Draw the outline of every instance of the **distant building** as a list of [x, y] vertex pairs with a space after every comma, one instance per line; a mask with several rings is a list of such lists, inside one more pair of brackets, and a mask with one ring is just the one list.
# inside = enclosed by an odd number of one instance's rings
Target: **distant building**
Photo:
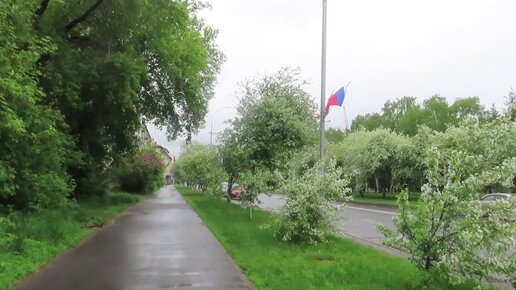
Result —
[[174, 159], [170, 156], [170, 152], [167, 149], [160, 145], [156, 144], [155, 145], [155, 146], [166, 168], [173, 160]]
[[174, 158], [171, 156], [169, 151], [164, 147], [156, 143], [151, 136], [145, 123], [142, 123], [141, 129], [139, 131], [137, 135], [138, 141], [138, 146], [141, 147], [147, 147], [154, 146], [159, 155], [162, 161], [164, 166], [167, 167], [174, 161]]

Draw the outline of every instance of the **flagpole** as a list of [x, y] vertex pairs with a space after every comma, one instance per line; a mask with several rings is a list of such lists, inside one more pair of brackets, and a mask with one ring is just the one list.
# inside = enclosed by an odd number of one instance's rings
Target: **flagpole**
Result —
[[[347, 131], [349, 123], [348, 125], [348, 122], [346, 108], [343, 104], [342, 106], [344, 115], [345, 129], [344, 131]], [[346, 95], [347, 93], [347, 89], [351, 82], [350, 80], [346, 86]]]
[[[324, 133], [325, 111], [325, 96], [326, 74], [326, 37], [327, 15], [327, 0], [323, 0], [322, 32], [322, 54], [321, 77], [321, 93], [320, 114], [321, 118], [320, 119], [320, 160], [322, 161], [324, 157]], [[321, 164], [321, 172], [323, 167]]]
[[342, 109], [343, 107], [344, 122], [345, 128], [344, 132], [345, 131], [348, 129], [348, 122], [346, 108], [343, 104]]

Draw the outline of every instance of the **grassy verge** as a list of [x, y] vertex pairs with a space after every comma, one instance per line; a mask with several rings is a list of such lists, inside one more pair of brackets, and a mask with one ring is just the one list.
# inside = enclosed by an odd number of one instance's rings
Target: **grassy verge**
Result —
[[[70, 208], [52, 209], [35, 212], [15, 212], [9, 215], [9, 219], [12, 223], [5, 232], [11, 236], [9, 244], [0, 247], [0, 289], [6, 289], [28, 274], [38, 269], [42, 265], [64, 251], [76, 245], [90, 233], [93, 228], [102, 226], [107, 220], [116, 216], [135, 203], [141, 200], [143, 196], [121, 192], [110, 192], [105, 196], [80, 200]], [[0, 242], [3, 235], [8, 236], [0, 231]]]
[[[365, 193], [362, 197], [361, 195], [357, 194], [353, 196], [353, 200], [358, 203], [382, 204], [388, 205], [392, 205], [397, 206], [396, 202], [398, 197], [398, 194], [387, 194], [384, 200], [381, 193], [370, 192], [366, 193]], [[414, 205], [418, 203], [419, 195], [420, 194], [412, 193], [409, 198], [409, 202]]]
[[[316, 246], [283, 243], [273, 238], [273, 229], [262, 226], [272, 222], [273, 217], [271, 213], [262, 211], [256, 211], [253, 221], [248, 220], [248, 212], [241, 207], [208, 197], [188, 188], [176, 187], [179, 191], [196, 211], [228, 252], [240, 266], [255, 285], [260, 289], [419, 289], [423, 279], [422, 273], [405, 259], [391, 256], [374, 248], [360, 245], [348, 240], [330, 236], [328, 243]], [[471, 285], [461, 288], [453, 288], [441, 285], [434, 285], [428, 289], [471, 289]]]

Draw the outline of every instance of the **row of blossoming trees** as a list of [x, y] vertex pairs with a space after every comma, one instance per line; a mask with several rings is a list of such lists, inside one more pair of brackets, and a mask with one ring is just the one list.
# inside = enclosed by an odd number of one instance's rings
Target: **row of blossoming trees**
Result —
[[[435, 128], [435, 118], [427, 118], [431, 124], [419, 123], [415, 134], [407, 134], [395, 128], [355, 126], [348, 133], [328, 129], [326, 158], [322, 163], [318, 161], [316, 107], [312, 99], [302, 88], [303, 82], [299, 80], [297, 71], [285, 69], [277, 73], [249, 81], [243, 85], [237, 117], [232, 121], [232, 126], [223, 133], [221, 145], [215, 147], [198, 144], [186, 145], [173, 170], [177, 180], [210, 192], [216, 192], [222, 180], [228, 182], [230, 191], [233, 183], [238, 182], [248, 190], [244, 197], [252, 207], [261, 192], [280, 192], [288, 195], [287, 204], [282, 208], [275, 225], [277, 237], [284, 241], [322, 243], [327, 235], [338, 232], [339, 207], [332, 201], [336, 199], [350, 199], [353, 193], [360, 194], [371, 188], [383, 193], [400, 192], [401, 213], [395, 220], [396, 229], [379, 228], [386, 236], [385, 243], [409, 253], [415, 263], [434, 277], [438, 276], [454, 283], [460, 283], [466, 279], [479, 281], [490, 276], [514, 279], [515, 260], [507, 254], [515, 245], [516, 228], [514, 223], [516, 215], [515, 198], [484, 208], [478, 199], [488, 191], [512, 191], [516, 169], [516, 124], [514, 120], [514, 92], [509, 94], [507, 106], [503, 111], [485, 111], [476, 98], [456, 101], [447, 114], [455, 116], [450, 123], [444, 123], [444, 127]], [[409, 191], [421, 192], [417, 205], [408, 204]], [[397, 117], [398, 123], [407, 118], [401, 112]], [[437, 100], [434, 96], [427, 104]]]

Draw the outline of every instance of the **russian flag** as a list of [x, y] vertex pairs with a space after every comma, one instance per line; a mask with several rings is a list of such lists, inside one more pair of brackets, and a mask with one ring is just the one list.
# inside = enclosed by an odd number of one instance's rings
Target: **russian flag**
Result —
[[331, 95], [329, 99], [325, 108], [325, 114], [328, 114], [329, 110], [331, 106], [342, 106], [345, 96], [345, 87], [341, 87], [338, 91]]

